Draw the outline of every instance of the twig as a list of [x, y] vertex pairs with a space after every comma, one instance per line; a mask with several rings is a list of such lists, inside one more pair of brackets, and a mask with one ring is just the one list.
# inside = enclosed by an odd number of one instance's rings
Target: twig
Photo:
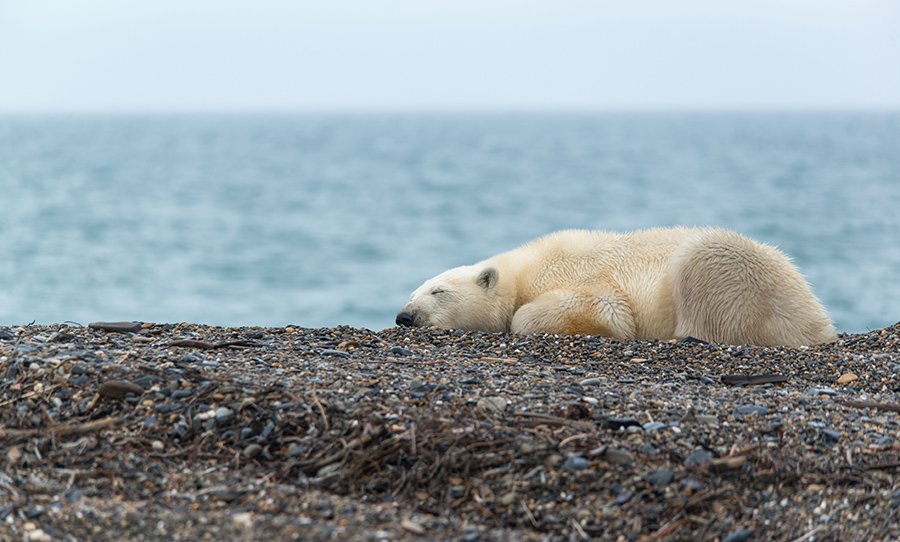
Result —
[[900, 412], [900, 404], [892, 403], [884, 403], [869, 401], [857, 401], [848, 400], [844, 401], [838, 401], [839, 404], [860, 408], [872, 408], [889, 411]]
[[119, 417], [109, 417], [80, 424], [62, 424], [40, 429], [8, 429], [0, 428], [0, 439], [18, 440], [30, 438], [36, 436], [65, 436], [82, 434], [102, 430], [116, 425], [122, 421]]
[[810, 531], [798, 538], [792, 542], [804, 542], [813, 538], [817, 532], [821, 529], [821, 525], [817, 526]]

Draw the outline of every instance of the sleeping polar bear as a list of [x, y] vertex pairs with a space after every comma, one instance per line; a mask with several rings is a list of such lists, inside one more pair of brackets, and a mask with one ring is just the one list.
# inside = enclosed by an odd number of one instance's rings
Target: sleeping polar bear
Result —
[[798, 346], [826, 342], [835, 339], [835, 329], [825, 310], [789, 258], [775, 248], [722, 229], [680, 227], [617, 233], [572, 230], [554, 233], [478, 263], [451, 269], [429, 280], [413, 292], [409, 302], [395, 318], [398, 325], [525, 333], [583, 334], [628, 339], [664, 339], [692, 337], [715, 343]]

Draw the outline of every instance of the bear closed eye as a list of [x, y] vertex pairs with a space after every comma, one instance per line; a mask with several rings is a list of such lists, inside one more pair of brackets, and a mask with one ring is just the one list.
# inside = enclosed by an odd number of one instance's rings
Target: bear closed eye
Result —
[[[628, 339], [663, 339], [693, 337], [709, 342], [791, 346], [826, 342], [835, 339], [835, 329], [825, 310], [789, 258], [776, 249], [727, 230], [708, 228], [659, 228], [626, 233], [614, 233], [574, 230], [554, 233], [478, 263], [451, 269], [429, 280], [416, 290], [397, 318], [397, 325], [531, 333], [587, 334]], [[442, 295], [450, 288], [454, 295]]]

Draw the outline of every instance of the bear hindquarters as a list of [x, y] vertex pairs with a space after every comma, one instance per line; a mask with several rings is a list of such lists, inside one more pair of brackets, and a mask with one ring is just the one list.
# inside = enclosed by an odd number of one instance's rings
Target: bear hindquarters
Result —
[[516, 334], [545, 333], [574, 335], [578, 334], [619, 338], [635, 338], [635, 325], [631, 310], [624, 297], [615, 293], [584, 291], [575, 291], [558, 289], [547, 292], [520, 307], [514, 314], [511, 323], [510, 330]]
[[721, 230], [704, 230], [688, 238], [673, 255], [669, 271], [676, 311], [676, 338], [691, 336], [717, 343], [796, 346], [832, 341], [835, 336], [833, 325], [825, 310], [797, 269], [785, 255], [773, 247], [750, 240], [735, 233]]

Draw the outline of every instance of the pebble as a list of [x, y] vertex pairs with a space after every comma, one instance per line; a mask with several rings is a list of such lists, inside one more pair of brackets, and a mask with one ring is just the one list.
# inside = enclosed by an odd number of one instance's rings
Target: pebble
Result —
[[645, 476], [645, 480], [659, 488], [661, 488], [671, 483], [674, 478], [674, 471], [671, 469], [662, 469], [658, 470], [654, 470]]
[[733, 414], [736, 419], [744, 419], [744, 418], [756, 415], [764, 415], [768, 413], [768, 408], [763, 405], [743, 405], [735, 408]]
[[10, 332], [6, 331], [0, 331], [0, 340], [7, 341], [12, 341], [17, 339], [16, 335]]
[[825, 428], [820, 430], [827, 443], [828, 442], [838, 442], [842, 436], [840, 432], [834, 429], [829, 428]]
[[111, 332], [128, 333], [135, 333], [141, 330], [143, 326], [143, 322], [95, 322], [89, 324], [88, 327], [92, 329]]
[[406, 348], [399, 346], [394, 346], [389, 350], [392, 354], [400, 356], [410, 356], [414, 353], [412, 351]]
[[118, 380], [110, 380], [100, 385], [98, 392], [102, 397], [119, 400], [123, 399], [129, 394], [141, 395], [145, 389], [131, 382]]
[[606, 424], [609, 429], [616, 430], [626, 428], [631, 426], [642, 427], [642, 424], [638, 420], [631, 418], [616, 418], [612, 417], [606, 419]]
[[686, 457], [684, 461], [685, 465], [692, 466], [701, 465], [712, 461], [713, 457], [712, 453], [702, 448], [698, 448], [693, 452]]
[[140, 386], [145, 389], [148, 389], [158, 382], [160, 382], [164, 379], [154, 375], [142, 375], [132, 380], [133, 383]]
[[724, 538], [722, 542], [746, 542], [751, 539], [753, 534], [753, 530], [749, 529], [740, 529], [742, 530], [735, 531], [729, 534]]
[[837, 380], [837, 384], [845, 384], [857, 380], [859, 378], [856, 374], [852, 373], [847, 373], [840, 376]]
[[695, 419], [697, 422], [709, 425], [713, 425], [715, 426], [719, 425], [719, 420], [717, 416], [711, 415], [696, 415]]
[[634, 490], [625, 490], [618, 493], [614, 501], [618, 505], [624, 505], [632, 499], [634, 495]]
[[619, 463], [623, 464], [633, 462], [633, 455], [627, 451], [615, 448], [608, 448], [604, 455], [604, 459], [612, 463]]
[[808, 391], [808, 395], [813, 396], [824, 395], [831, 396], [835, 396], [840, 395], [840, 392], [831, 388], [826, 387], [822, 388], [813, 387]]
[[334, 349], [324, 349], [319, 351], [319, 355], [324, 356], [339, 357], [348, 358], [352, 356], [349, 353]]
[[604, 379], [598, 378], [588, 378], [579, 382], [580, 385], [583, 386], [597, 385], [602, 383]]
[[247, 512], [234, 513], [231, 518], [233, 523], [236, 527], [241, 529], [248, 530], [253, 527], [253, 518], [251, 513]]
[[409, 519], [403, 519], [400, 524], [402, 528], [414, 534], [419, 536], [423, 535], [427, 532], [425, 528], [420, 524]]
[[649, 432], [653, 432], [665, 428], [667, 424], [657, 421], [649, 422], [643, 425], [644, 431]]
[[478, 400], [476, 407], [483, 411], [493, 413], [502, 413], [505, 409], [507, 405], [507, 400], [501, 397], [492, 396], [494, 397], [485, 397]]
[[566, 470], [570, 472], [575, 472], [587, 469], [589, 467], [589, 463], [587, 459], [581, 456], [577, 455], [570, 455], [565, 460], [562, 465], [562, 469]]
[[252, 443], [254, 444], [250, 444], [244, 448], [243, 453], [246, 457], [250, 458], [254, 458], [260, 455], [263, 451], [262, 447], [258, 444]]
[[153, 440], [151, 443], [151, 448], [156, 451], [162, 451], [165, 447], [164, 443], [162, 441], [158, 440]]
[[223, 423], [227, 421], [233, 417], [234, 412], [230, 409], [226, 407], [220, 407], [215, 410], [215, 418], [218, 423]]

